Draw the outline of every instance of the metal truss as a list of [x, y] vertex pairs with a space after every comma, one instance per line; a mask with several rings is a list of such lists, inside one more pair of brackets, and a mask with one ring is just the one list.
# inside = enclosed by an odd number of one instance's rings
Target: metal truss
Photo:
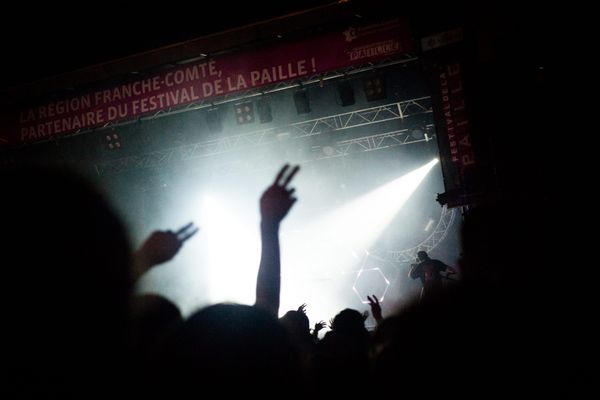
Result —
[[437, 246], [447, 235], [450, 227], [454, 221], [456, 213], [456, 209], [449, 209], [445, 206], [444, 206], [439, 220], [433, 232], [422, 242], [416, 246], [408, 249], [397, 251], [386, 251], [386, 258], [393, 262], [402, 263], [414, 263], [418, 251], [423, 250], [428, 252]]
[[[325, 146], [313, 146], [309, 156], [297, 162], [299, 164], [305, 164], [321, 160], [342, 157], [357, 153], [369, 151], [380, 150], [392, 147], [430, 141], [434, 139], [434, 133], [425, 134], [423, 138], [414, 138], [408, 129], [357, 138], [341, 141]], [[280, 162], [269, 163], [269, 161], [256, 159], [251, 157], [244, 157], [244, 159], [230, 160], [216, 160], [209, 165], [201, 167], [203, 171], [216, 176], [225, 176], [236, 175], [241, 173], [256, 172], [262, 170], [274, 170], [278, 168]], [[427, 126], [427, 132], [433, 132], [433, 124]]]
[[[140, 168], [157, 167], [176, 160], [183, 161], [222, 154], [247, 147], [264, 145], [289, 139], [295, 139], [395, 120], [401, 120], [410, 116], [432, 112], [432, 103], [430, 97], [422, 97], [399, 102], [310, 120], [279, 127], [267, 129], [205, 141], [198, 143], [170, 148], [141, 155], [135, 155], [96, 164], [96, 171], [99, 176], [108, 173], [118, 173], [131, 168]], [[338, 142], [334, 146], [334, 152], [323, 157], [342, 156], [358, 151], [367, 151], [423, 141], [412, 138], [406, 129]]]
[[330, 130], [340, 130], [368, 125], [387, 121], [400, 119], [418, 114], [431, 113], [432, 109], [431, 98], [427, 96], [401, 102], [330, 116], [307, 121], [290, 125], [296, 136], [297, 137], [308, 136]]
[[[313, 151], [318, 150], [324, 154], [309, 160], [313, 161], [321, 159], [345, 156], [350, 154], [383, 149], [397, 146], [417, 143], [422, 142], [426, 142], [433, 139], [433, 135], [426, 133], [423, 138], [414, 138], [410, 129], [403, 129], [402, 130], [356, 138], [337, 142], [327, 146], [323, 146], [313, 147]], [[431, 124], [427, 125], [427, 132], [433, 131], [433, 125]]]

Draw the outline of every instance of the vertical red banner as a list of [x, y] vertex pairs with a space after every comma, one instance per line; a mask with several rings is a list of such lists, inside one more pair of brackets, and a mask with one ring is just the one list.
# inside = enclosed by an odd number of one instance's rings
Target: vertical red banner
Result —
[[436, 63], [431, 70], [433, 85], [434, 113], [438, 143], [446, 193], [441, 202], [451, 207], [467, 205], [479, 191], [482, 183], [478, 181], [478, 161], [473, 147], [470, 115], [468, 111], [467, 97], [465, 93], [463, 67], [461, 62], [453, 60]]

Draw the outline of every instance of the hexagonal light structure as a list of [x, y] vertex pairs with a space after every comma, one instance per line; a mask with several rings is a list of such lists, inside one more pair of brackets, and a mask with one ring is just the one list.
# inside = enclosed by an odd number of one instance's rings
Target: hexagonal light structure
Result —
[[376, 295], [380, 302], [384, 300], [385, 295], [390, 285], [390, 283], [383, 273], [380, 268], [376, 267], [372, 268], [361, 269], [358, 273], [352, 288], [363, 304], [368, 304], [367, 295]]

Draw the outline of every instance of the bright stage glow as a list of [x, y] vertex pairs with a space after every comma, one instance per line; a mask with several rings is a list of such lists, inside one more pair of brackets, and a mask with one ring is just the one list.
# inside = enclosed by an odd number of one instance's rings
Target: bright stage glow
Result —
[[327, 320], [346, 306], [338, 303], [338, 297], [325, 288], [327, 284], [341, 281], [344, 274], [356, 274], [361, 267], [361, 260], [356, 257], [357, 252], [364, 253], [378, 238], [438, 161], [435, 159], [425, 165], [370, 192], [336, 209], [286, 236], [282, 241], [285, 245], [285, 251], [282, 251], [282, 310], [294, 309], [304, 302], [319, 308], [316, 318]]
[[201, 202], [203, 227], [202, 233], [206, 244], [205, 249], [206, 270], [205, 275], [208, 282], [208, 301], [212, 303], [229, 301], [245, 304], [253, 304], [255, 299], [255, 287], [260, 255], [260, 240], [257, 226], [244, 224], [244, 218], [235, 212], [235, 208], [212, 195], [205, 195]]
[[305, 231], [309, 231], [314, 242], [324, 243], [328, 246], [337, 245], [353, 249], [368, 249], [377, 239], [389, 223], [414, 192], [430, 170], [438, 161], [433, 160], [427, 164], [366, 194], [335, 210], [304, 228]]
[[[382, 274], [366, 273], [359, 276], [358, 272], [364, 267], [365, 271], [372, 266], [364, 264], [366, 254], [398, 212], [417, 189], [438, 160], [434, 160], [419, 168], [320, 216], [297, 218], [301, 213], [296, 208], [302, 207], [302, 187], [298, 186], [299, 202], [283, 223], [280, 236], [282, 260], [281, 268], [282, 280], [280, 315], [307, 302], [307, 312], [312, 324], [320, 320], [327, 321], [344, 308], [351, 307], [350, 301], [356, 301], [357, 297], [353, 292], [359, 290], [362, 299], [374, 288], [389, 285]], [[189, 268], [173, 270], [171, 274], [182, 273], [168, 279], [156, 280], [156, 289], [164, 292], [182, 306], [184, 314], [189, 314], [198, 306], [227, 301], [249, 304], [254, 304], [257, 272], [260, 260], [260, 236], [257, 200], [260, 194], [233, 190], [223, 185], [198, 197], [192, 203], [197, 211], [192, 217], [200, 227], [199, 235], [185, 245], [184, 253], [174, 261], [189, 264]], [[164, 286], [170, 281], [181, 281], [183, 278], [188, 282], [174, 291]], [[377, 278], [377, 282], [369, 282], [370, 276]]]
[[431, 228], [433, 225], [435, 221], [434, 220], [430, 218], [424, 229], [424, 231], [428, 232]]

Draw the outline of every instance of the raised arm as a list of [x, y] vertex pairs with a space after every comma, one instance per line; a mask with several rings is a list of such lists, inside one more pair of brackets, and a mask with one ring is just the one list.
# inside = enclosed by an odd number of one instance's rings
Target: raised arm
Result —
[[134, 252], [133, 271], [135, 281], [139, 278], [154, 266], [170, 260], [178, 253], [183, 243], [188, 239], [198, 232], [198, 228], [193, 227], [193, 223], [189, 223], [177, 231], [155, 231], [145, 240], [140, 248]]
[[298, 171], [299, 165], [291, 169], [287, 163], [279, 172], [273, 184], [266, 189], [260, 200], [261, 224], [261, 257], [257, 279], [255, 305], [264, 308], [277, 317], [280, 301], [280, 260], [279, 227], [281, 222], [285, 217], [297, 199], [293, 195], [295, 189], [287, 187], [291, 180]]
[[377, 324], [378, 324], [383, 320], [382, 311], [381, 304], [380, 306], [379, 299], [374, 295], [371, 296], [367, 296], [368, 301], [371, 311], [371, 313]]

